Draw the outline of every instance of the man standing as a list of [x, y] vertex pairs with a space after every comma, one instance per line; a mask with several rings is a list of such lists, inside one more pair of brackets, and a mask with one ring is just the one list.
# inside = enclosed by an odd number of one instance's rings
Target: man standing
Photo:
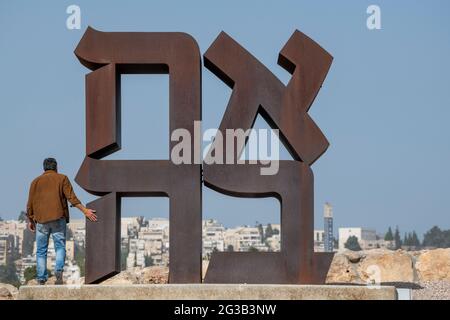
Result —
[[46, 158], [43, 163], [44, 173], [32, 181], [30, 188], [27, 207], [28, 225], [29, 230], [36, 233], [36, 240], [37, 282], [42, 285], [45, 284], [48, 278], [47, 269], [47, 254], [49, 237], [52, 236], [56, 254], [55, 272], [56, 280], [56, 284], [63, 284], [63, 271], [65, 260], [66, 251], [65, 247], [66, 241], [66, 225], [69, 221], [69, 213], [67, 200], [69, 201], [72, 207], [76, 207], [83, 212], [87, 219], [93, 221], [97, 221], [97, 217], [94, 210], [88, 209], [82, 205], [76, 196], [69, 180], [66, 176], [57, 172], [57, 161], [53, 158]]

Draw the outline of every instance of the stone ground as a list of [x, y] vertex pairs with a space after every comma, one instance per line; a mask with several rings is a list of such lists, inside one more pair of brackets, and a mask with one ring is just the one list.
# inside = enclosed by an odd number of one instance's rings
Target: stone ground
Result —
[[450, 282], [444, 281], [429, 281], [425, 282], [422, 282], [417, 285], [423, 288], [413, 289], [412, 296], [413, 300], [450, 300]]
[[14, 300], [18, 294], [18, 289], [13, 286], [8, 284], [4, 284], [0, 283], [0, 300]]
[[[343, 284], [364, 285], [375, 276], [380, 284], [393, 285], [399, 288], [413, 288], [412, 299], [417, 300], [436, 300], [450, 300], [450, 248], [448, 249], [440, 249], [416, 251], [405, 251], [401, 250], [393, 251], [379, 249], [359, 252], [347, 251], [336, 253], [327, 277], [327, 284]], [[154, 266], [149, 268], [126, 270], [100, 284], [107, 285], [114, 285], [121, 284], [125, 285], [140, 284], [163, 284], [168, 282], [168, 268]], [[17, 289], [11, 286], [0, 284], [0, 299], [13, 299], [17, 293]], [[31, 280], [28, 285], [37, 285], [36, 280]], [[206, 273], [207, 263], [204, 263], [202, 272]], [[49, 279], [48, 284], [54, 284], [54, 277]], [[79, 285], [83, 283], [85, 279], [80, 279]]]
[[[413, 289], [412, 296], [413, 300], [450, 300], [450, 282], [444, 281], [429, 281], [427, 282], [419, 283], [417, 287]], [[17, 289], [10, 285], [0, 284], [0, 300], [13, 300], [17, 295]], [[166, 281], [165, 277], [160, 274], [156, 274], [153, 279], [151, 283], [165, 283]], [[109, 281], [110, 284], [115, 283], [120, 284], [118, 283], [127, 284], [129, 283], [126, 279], [121, 281]], [[34, 281], [29, 284], [33, 285]]]

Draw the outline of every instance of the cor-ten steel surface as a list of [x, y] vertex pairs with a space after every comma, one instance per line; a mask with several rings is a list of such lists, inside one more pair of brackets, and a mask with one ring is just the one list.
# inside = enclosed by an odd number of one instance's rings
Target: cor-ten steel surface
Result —
[[[90, 193], [102, 197], [87, 205], [98, 211], [99, 222], [87, 222], [86, 247], [86, 283], [97, 283], [120, 272], [120, 198], [126, 196], [165, 196], [170, 198], [170, 244], [169, 283], [201, 283], [201, 257], [202, 253], [201, 202], [202, 164], [195, 164], [195, 143], [191, 143], [191, 164], [175, 164], [169, 160], [101, 160], [106, 156], [120, 149], [120, 75], [127, 73], [169, 73], [170, 133], [177, 129], [187, 129], [194, 139], [194, 121], [201, 121], [201, 59], [197, 44], [193, 38], [183, 33], [100, 32], [88, 27], [75, 52], [81, 63], [93, 71], [86, 76], [86, 156], [76, 178], [77, 183]], [[261, 175], [262, 164], [236, 164], [246, 144], [233, 143], [232, 150], [225, 149], [222, 163], [226, 163], [230, 154], [235, 164], [210, 164], [210, 152], [203, 164], [203, 177], [205, 185], [219, 192], [236, 197], [276, 197], [281, 203], [281, 251], [276, 253], [242, 252], [214, 252], [204, 281], [211, 283], [324, 283], [333, 253], [313, 253], [313, 174], [310, 167], [327, 149], [328, 141], [307, 113], [321, 87], [331, 65], [332, 57], [315, 42], [296, 30], [281, 51], [278, 60], [279, 65], [293, 75], [287, 87], [255, 58], [223, 31], [204, 54], [204, 65], [234, 90], [219, 128], [223, 138], [223, 146], [228, 147], [226, 129], [251, 129], [259, 112], [272, 127], [280, 129], [280, 138], [295, 160], [279, 161], [279, 172], [275, 175]], [[170, 150], [177, 144], [169, 138]]]
[[[175, 165], [169, 160], [100, 160], [104, 157], [120, 149], [120, 75], [127, 73], [169, 73], [169, 105], [170, 133], [179, 128], [187, 129], [194, 138], [194, 121], [201, 121], [201, 59], [197, 43], [190, 35], [180, 33], [99, 32], [89, 27], [74, 52], [81, 63], [93, 71], [86, 76], [86, 156], [75, 181], [88, 192], [103, 197], [87, 205], [97, 210], [98, 222], [87, 221], [86, 232], [86, 283], [96, 283], [120, 272], [120, 198], [124, 196], [136, 197], [141, 196], [165, 196], [170, 198], [170, 268], [169, 281], [173, 283], [201, 283], [201, 252], [202, 248], [201, 235], [201, 164], [187, 164]], [[167, 137], [171, 149], [176, 144]], [[194, 157], [193, 145], [190, 154]], [[143, 148], [146, 140], [142, 136]]]
[[[280, 130], [280, 137], [290, 152], [294, 160], [279, 161], [279, 172], [275, 175], [261, 175], [261, 165], [250, 164], [212, 164], [206, 159], [203, 168], [204, 183], [209, 187], [225, 194], [240, 197], [254, 197], [275, 196], [281, 203], [281, 248], [280, 253], [216, 252], [212, 254], [205, 281], [211, 283], [282, 283], [301, 284], [324, 283], [331, 261], [332, 254], [316, 254], [313, 250], [313, 175], [310, 165], [328, 148], [328, 141], [307, 113], [319, 90], [331, 65], [332, 57], [316, 43], [299, 31], [295, 31], [280, 53], [278, 63], [293, 76], [286, 87], [260, 62], [223, 31], [204, 54], [204, 63], [207, 68], [233, 89], [231, 97], [219, 129], [224, 141], [223, 146], [233, 146], [233, 150], [227, 150], [237, 162], [245, 146], [234, 141], [225, 141], [236, 137], [226, 135], [226, 129], [239, 129], [248, 130], [252, 127], [258, 113], [272, 126]], [[219, 162], [227, 163], [227, 155]], [[212, 155], [213, 145], [208, 156]]]

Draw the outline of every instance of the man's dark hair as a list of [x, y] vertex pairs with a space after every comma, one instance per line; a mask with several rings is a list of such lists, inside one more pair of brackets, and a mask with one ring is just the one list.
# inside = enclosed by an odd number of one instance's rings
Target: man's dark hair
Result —
[[57, 163], [56, 159], [52, 158], [46, 158], [43, 163], [43, 165], [44, 171], [51, 170], [56, 170], [57, 168]]

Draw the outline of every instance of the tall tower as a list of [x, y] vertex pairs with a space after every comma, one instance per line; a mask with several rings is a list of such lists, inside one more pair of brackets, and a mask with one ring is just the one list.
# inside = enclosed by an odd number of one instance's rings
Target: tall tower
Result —
[[331, 204], [327, 202], [326, 202], [324, 206], [324, 251], [327, 252], [333, 252], [334, 246], [333, 239], [334, 241], [333, 232], [333, 209]]

